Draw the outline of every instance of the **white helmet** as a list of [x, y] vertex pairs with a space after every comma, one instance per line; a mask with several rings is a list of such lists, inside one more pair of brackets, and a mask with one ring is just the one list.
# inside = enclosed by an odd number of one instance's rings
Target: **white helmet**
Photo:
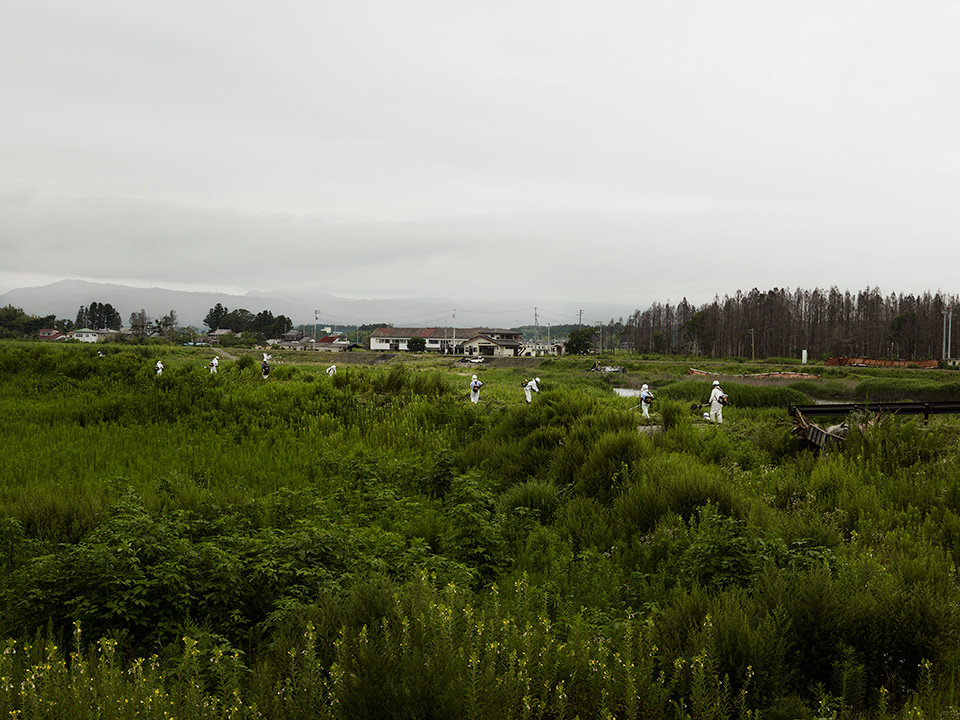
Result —
[[714, 386], [719, 386], [720, 384], [718, 380], [714, 380], [713, 383]]
[[709, 420], [709, 413], [705, 412], [703, 414], [703, 419], [708, 420]]
[[535, 382], [539, 383], [541, 378], [537, 377], [535, 378]]
[[648, 389], [648, 385], [647, 384], [643, 384], [641, 388], [641, 390], [646, 390]]
[[477, 380], [477, 376], [475, 373], [472, 377], [472, 380]]

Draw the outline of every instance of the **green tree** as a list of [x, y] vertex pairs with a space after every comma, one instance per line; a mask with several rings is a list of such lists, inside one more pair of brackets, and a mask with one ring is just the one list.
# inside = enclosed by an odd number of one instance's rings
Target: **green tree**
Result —
[[221, 318], [219, 322], [219, 328], [232, 330], [234, 332], [240, 333], [252, 331], [256, 320], [256, 315], [245, 309], [238, 309], [228, 313]]
[[28, 315], [21, 309], [9, 305], [0, 309], [0, 336], [10, 337], [25, 336], [35, 336], [41, 328], [53, 327], [55, 322], [55, 316], [36, 317]]
[[408, 350], [412, 352], [421, 352], [425, 351], [426, 347], [426, 340], [422, 337], [413, 337], [408, 341], [407, 346]]
[[593, 328], [585, 328], [571, 331], [565, 344], [565, 350], [566, 354], [581, 355], [587, 354], [593, 346], [595, 331]]
[[109, 303], [101, 303], [94, 301], [88, 307], [80, 306], [76, 315], [75, 328], [88, 328], [97, 330], [108, 329], [119, 330], [123, 322], [118, 311]]
[[263, 310], [256, 315], [252, 324], [251, 331], [263, 338], [269, 336], [273, 336], [275, 329], [276, 319], [271, 311], [267, 310]]
[[293, 323], [291, 319], [283, 315], [280, 315], [276, 317], [273, 334], [276, 335], [282, 335], [293, 328]]
[[230, 310], [218, 302], [214, 307], [209, 310], [203, 321], [206, 326], [212, 331], [220, 329], [222, 318], [228, 314]]

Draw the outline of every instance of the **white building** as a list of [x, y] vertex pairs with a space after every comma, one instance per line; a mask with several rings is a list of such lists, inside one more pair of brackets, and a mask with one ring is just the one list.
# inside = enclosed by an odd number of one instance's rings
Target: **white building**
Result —
[[100, 338], [100, 333], [95, 330], [87, 328], [81, 328], [68, 333], [68, 337], [71, 339], [77, 340], [82, 342], [93, 343], [99, 342]]
[[402, 328], [384, 327], [375, 329], [370, 336], [370, 349], [397, 352], [407, 351], [410, 340], [416, 337], [424, 338], [426, 345], [426, 351], [471, 356], [518, 356], [522, 345], [522, 333], [516, 331], [467, 328]]

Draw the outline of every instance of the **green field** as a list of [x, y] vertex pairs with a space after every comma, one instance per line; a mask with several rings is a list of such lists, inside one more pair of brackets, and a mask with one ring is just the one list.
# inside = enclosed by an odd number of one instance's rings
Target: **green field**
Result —
[[[763, 381], [738, 376], [799, 368], [792, 364], [615, 355], [599, 361], [627, 368], [623, 375], [587, 372], [596, 358], [519, 359], [466, 366], [429, 355], [274, 353], [269, 380], [261, 379], [257, 352], [230, 349], [213, 376], [206, 367], [215, 350], [158, 346], [92, 346], [0, 343], [0, 639], [0, 716], [40, 718], [819, 718], [954, 717], [960, 713], [960, 445], [960, 418], [853, 418], [846, 447], [819, 455], [800, 448], [786, 407], [823, 400], [960, 399], [956, 372], [804, 367], [819, 378]], [[706, 402], [712, 377], [686, 374], [690, 366], [720, 373], [731, 400], [721, 427], [705, 423], [691, 404]], [[645, 381], [657, 396], [650, 421], [642, 419], [636, 398], [616, 396], [613, 386], [637, 388]], [[469, 402], [468, 381], [474, 372], [486, 383], [477, 406]], [[540, 376], [542, 392], [526, 404], [520, 381]]]

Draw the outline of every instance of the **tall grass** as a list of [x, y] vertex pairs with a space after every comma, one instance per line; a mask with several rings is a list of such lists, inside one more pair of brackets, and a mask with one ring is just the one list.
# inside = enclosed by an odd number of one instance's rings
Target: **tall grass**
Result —
[[[484, 368], [481, 404], [469, 403], [463, 369], [439, 363], [344, 367], [331, 379], [318, 366], [282, 364], [264, 382], [255, 362], [226, 362], [211, 376], [199, 354], [171, 353], [159, 378], [151, 370], [158, 350], [112, 350], [102, 359], [87, 347], [0, 346], [0, 435], [0, 635], [9, 639], [0, 661], [0, 711], [35, 717], [423, 717], [892, 717], [917, 710], [951, 713], [960, 662], [952, 640], [960, 631], [960, 596], [953, 578], [960, 555], [960, 497], [954, 474], [960, 425], [941, 415], [925, 426], [894, 417], [852, 428], [846, 448], [817, 457], [799, 451], [784, 408], [806, 395], [794, 389], [723, 386], [734, 400], [724, 426], [705, 425], [688, 405], [704, 401], [710, 384], [683, 380], [657, 391], [662, 431], [641, 435], [636, 414], [572, 358], [539, 367], [543, 391], [527, 405], [518, 382], [527, 368]], [[672, 372], [666, 360], [634, 361], [629, 373]]]

